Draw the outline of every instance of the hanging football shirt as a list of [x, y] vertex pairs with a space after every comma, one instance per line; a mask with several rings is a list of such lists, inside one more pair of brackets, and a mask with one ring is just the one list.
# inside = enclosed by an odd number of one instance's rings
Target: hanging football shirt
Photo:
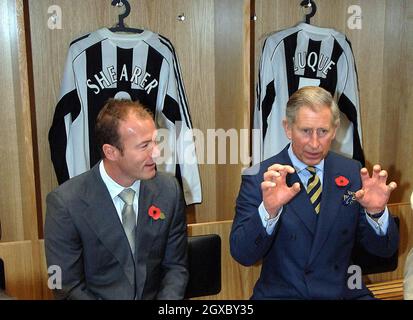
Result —
[[282, 122], [285, 117], [285, 108], [290, 96], [301, 87], [308, 86], [319, 86], [330, 92], [339, 106], [340, 112], [340, 126], [330, 149], [341, 154], [359, 160], [364, 166], [364, 157], [362, 147], [362, 136], [357, 76], [356, 69], [350, 43], [347, 38], [336, 30], [314, 26], [305, 23], [301, 23], [296, 26], [276, 33], [268, 37], [265, 41], [261, 56], [257, 88], [257, 98], [254, 113], [254, 128], [261, 130], [260, 139], [253, 139], [253, 164], [257, 163], [270, 157], [281, 151], [289, 141], [283, 129]]
[[86, 171], [100, 160], [100, 155], [94, 134], [95, 121], [99, 112], [109, 98], [138, 100], [154, 114], [157, 128], [167, 129], [166, 141], [162, 141], [167, 160], [157, 165], [158, 170], [171, 173], [177, 177], [183, 188], [186, 204], [198, 203], [202, 201], [200, 180], [192, 132], [192, 125], [180, 68], [174, 48], [170, 41], [162, 36], [147, 30], [139, 34], [115, 34], [105, 27], [76, 40], [70, 45], [64, 72], [59, 100], [55, 110], [53, 122], [49, 132], [49, 138], [52, 160], [59, 183]]

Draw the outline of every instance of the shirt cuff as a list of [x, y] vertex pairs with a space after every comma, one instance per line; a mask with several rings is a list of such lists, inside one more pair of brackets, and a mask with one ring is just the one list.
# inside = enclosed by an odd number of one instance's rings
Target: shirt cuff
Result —
[[367, 220], [367, 221], [375, 231], [377, 235], [382, 236], [387, 234], [387, 232], [389, 221], [389, 212], [387, 206], [386, 206], [383, 214], [380, 218], [376, 220], [372, 218], [368, 215], [366, 210], [365, 209], [365, 213]]
[[262, 201], [258, 209], [258, 210], [263, 226], [266, 230], [267, 234], [270, 235], [272, 234], [278, 221], [283, 209], [283, 207], [280, 209], [277, 216], [271, 219], [269, 214], [265, 208], [263, 203]]

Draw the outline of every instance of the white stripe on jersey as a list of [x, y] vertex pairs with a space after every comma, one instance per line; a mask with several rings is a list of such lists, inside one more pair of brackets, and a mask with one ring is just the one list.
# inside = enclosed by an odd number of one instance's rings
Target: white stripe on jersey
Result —
[[116, 77], [117, 69], [117, 48], [108, 40], [103, 40], [102, 43], [102, 70], [105, 74], [107, 79], [111, 79], [110, 83], [109, 88], [116, 88], [116, 81], [111, 80]]

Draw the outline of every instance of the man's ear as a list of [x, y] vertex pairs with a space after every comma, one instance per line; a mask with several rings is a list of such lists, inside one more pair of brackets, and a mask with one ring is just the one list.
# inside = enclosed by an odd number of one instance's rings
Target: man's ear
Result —
[[292, 130], [291, 126], [285, 118], [282, 122], [286, 135], [287, 136], [289, 140], [291, 140], [292, 134]]
[[103, 152], [105, 156], [108, 160], [114, 161], [117, 160], [119, 152], [119, 150], [115, 147], [109, 144], [104, 144], [102, 147]]

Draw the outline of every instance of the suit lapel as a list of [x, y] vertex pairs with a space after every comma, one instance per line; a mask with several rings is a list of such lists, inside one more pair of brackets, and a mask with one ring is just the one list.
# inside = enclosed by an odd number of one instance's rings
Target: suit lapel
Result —
[[115, 257], [123, 268], [126, 276], [131, 285], [134, 286], [134, 263], [129, 244], [122, 225], [110, 196], [109, 192], [100, 176], [98, 163], [92, 168], [91, 177], [83, 195], [83, 201], [87, 203], [88, 207], [85, 212], [84, 216], [89, 226], [96, 234], [102, 243]]
[[307, 194], [306, 189], [299, 178], [297, 173], [295, 173], [288, 178], [288, 185], [292, 186], [291, 185], [296, 182], [299, 182], [301, 190], [288, 205], [292, 210], [296, 216], [300, 219], [307, 228], [312, 235], [314, 235], [317, 225], [317, 221], [314, 210]]
[[334, 166], [334, 162], [330, 161], [328, 155], [325, 159], [321, 205], [315, 237], [310, 255], [309, 262], [311, 264], [319, 253], [328, 237], [331, 230], [332, 226], [336, 219], [341, 207], [345, 190], [342, 188], [338, 188], [335, 182], [335, 178], [340, 175], [340, 169]]
[[[305, 186], [302, 183], [297, 173], [287, 175], [287, 184], [290, 186], [297, 182], [300, 183], [301, 190], [300, 191], [287, 206], [287, 207], [291, 208], [294, 213], [303, 223], [312, 235], [314, 235], [316, 227], [316, 221], [313, 211], [312, 205], [307, 195]], [[288, 155], [288, 145], [281, 154], [282, 159], [281, 162], [289, 165], [293, 167], [290, 157]]]
[[153, 245], [154, 240], [162, 223], [161, 221], [155, 221], [148, 213], [149, 208], [153, 205], [157, 206], [156, 201], [159, 192], [154, 182], [154, 179], [141, 181], [139, 196], [139, 210], [137, 225], [136, 248], [137, 252], [136, 253], [136, 294], [139, 300], [141, 299], [147, 275], [147, 257]]

